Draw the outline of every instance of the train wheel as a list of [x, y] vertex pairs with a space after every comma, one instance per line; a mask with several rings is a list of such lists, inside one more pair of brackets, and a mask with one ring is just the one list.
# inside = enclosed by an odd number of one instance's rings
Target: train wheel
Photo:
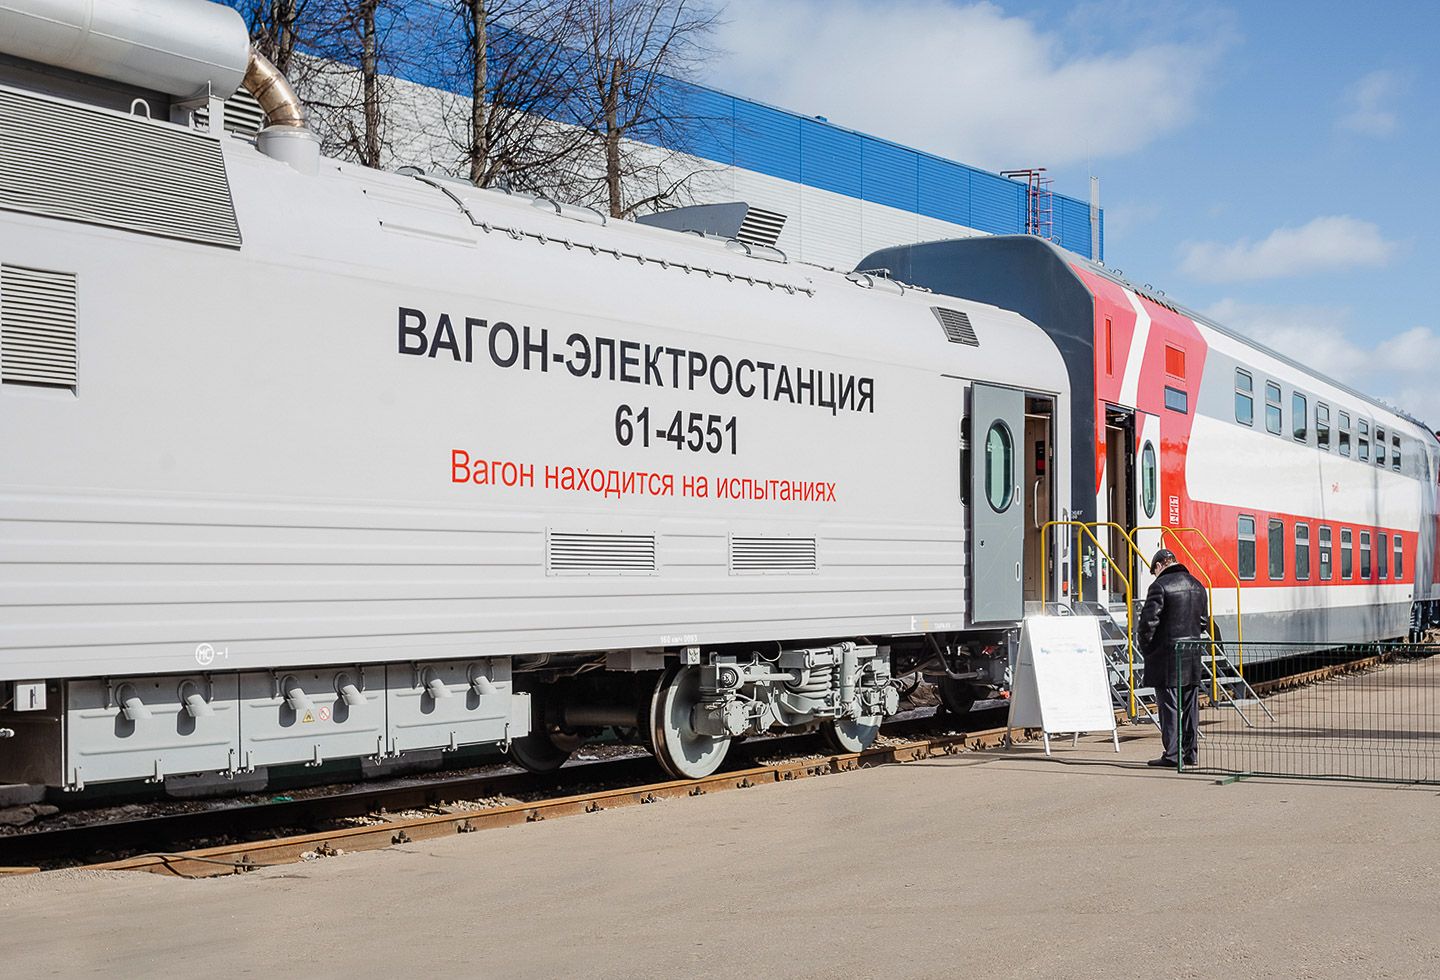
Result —
[[512, 740], [508, 753], [509, 759], [515, 764], [532, 773], [546, 773], [553, 772], [565, 763], [580, 743], [580, 739], [572, 736], [540, 732]]
[[730, 745], [731, 738], [700, 733], [693, 728], [692, 713], [700, 699], [700, 671], [694, 667], [675, 667], [662, 673], [653, 692], [650, 709], [650, 736], [652, 750], [664, 770], [676, 778], [700, 778], [714, 773], [725, 758]]
[[861, 752], [873, 745], [878, 735], [882, 717], [877, 715], [859, 719], [839, 718], [828, 720], [821, 723], [820, 732], [827, 745], [836, 752], [850, 753]]
[[950, 713], [963, 716], [970, 711], [979, 693], [976, 687], [966, 682], [956, 680], [947, 676], [941, 679], [939, 686], [939, 696], [942, 704]]

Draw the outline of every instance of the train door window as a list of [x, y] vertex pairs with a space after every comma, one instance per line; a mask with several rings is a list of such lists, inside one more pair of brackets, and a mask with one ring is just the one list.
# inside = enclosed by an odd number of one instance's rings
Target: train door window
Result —
[[1142, 450], [1141, 459], [1141, 500], [1144, 513], [1147, 519], [1155, 517], [1158, 492], [1158, 472], [1156, 452], [1152, 442], [1146, 441]]
[[1238, 519], [1237, 533], [1238, 549], [1237, 556], [1238, 576], [1243, 580], [1253, 580], [1256, 575], [1256, 522], [1253, 516], [1240, 515]]
[[1375, 459], [1376, 465], [1382, 468], [1386, 466], [1387, 458], [1387, 448], [1386, 433], [1384, 429], [1377, 426], [1375, 430]]
[[1318, 530], [1318, 569], [1320, 581], [1330, 581], [1333, 575], [1332, 558], [1332, 529], [1328, 526], [1320, 526]]
[[1167, 409], [1181, 413], [1188, 413], [1188, 395], [1186, 391], [1167, 385], [1164, 389], [1164, 404]]
[[1367, 420], [1361, 419], [1357, 421], [1357, 441], [1358, 445], [1357, 458], [1363, 462], [1368, 462], [1370, 458], [1369, 444], [1369, 424]]
[[1270, 580], [1283, 580], [1285, 575], [1285, 537], [1283, 521], [1278, 519], [1270, 519], [1268, 523], [1267, 555], [1268, 561], [1268, 572]]
[[1270, 433], [1278, 435], [1282, 433], [1282, 395], [1280, 387], [1276, 384], [1267, 381], [1265, 387], [1266, 409], [1266, 428]]
[[1353, 578], [1353, 534], [1350, 528], [1342, 528], [1340, 534], [1341, 577], [1345, 580]]
[[1388, 578], [1389, 570], [1389, 533], [1379, 531], [1376, 552], [1376, 559], [1378, 578], [1383, 581]]
[[1400, 437], [1396, 434], [1392, 434], [1392, 469], [1398, 472], [1401, 468]]
[[1330, 449], [1330, 409], [1328, 405], [1317, 402], [1315, 409], [1315, 424], [1317, 443], [1318, 448], [1327, 453]]
[[1360, 543], [1360, 580], [1369, 581], [1372, 575], [1371, 538], [1371, 531], [1363, 530], [1359, 533]]
[[1345, 412], [1338, 412], [1338, 449], [1341, 455], [1347, 457], [1351, 456], [1351, 446], [1350, 415]]
[[1404, 577], [1404, 556], [1403, 539], [1401, 535], [1397, 533], [1394, 537], [1393, 541], [1394, 555], [1394, 576], [1396, 580], [1402, 580]]
[[1296, 391], [1292, 396], [1292, 434], [1295, 441], [1306, 442], [1308, 437], [1307, 425], [1309, 416], [1307, 398], [1302, 394]]
[[1238, 368], [1235, 373], [1235, 418], [1238, 423], [1248, 426], [1253, 426], [1253, 380], [1249, 373]]
[[1012, 501], [1014, 485], [1014, 453], [1013, 441], [1008, 425], [997, 419], [989, 428], [985, 444], [985, 475], [986, 493], [989, 504], [999, 514], [1008, 509]]
[[1297, 523], [1295, 527], [1295, 577], [1301, 581], [1308, 581], [1310, 577], [1311, 554], [1310, 531], [1308, 524]]

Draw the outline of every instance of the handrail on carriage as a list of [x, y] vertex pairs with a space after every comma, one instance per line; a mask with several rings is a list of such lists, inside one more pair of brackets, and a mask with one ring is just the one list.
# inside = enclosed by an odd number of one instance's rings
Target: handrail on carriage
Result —
[[1166, 534], [1170, 535], [1195, 568], [1205, 575], [1207, 587], [1210, 592], [1210, 602], [1211, 620], [1209, 626], [1212, 660], [1212, 681], [1215, 674], [1215, 653], [1213, 584], [1209, 574], [1200, 564], [1193, 553], [1180, 537], [1180, 533], [1194, 533], [1203, 542], [1215, 559], [1233, 580], [1236, 597], [1236, 671], [1243, 679], [1243, 621], [1241, 605], [1242, 587], [1238, 575], [1209, 539], [1202, 530], [1192, 526], [1178, 527], [1151, 525], [1133, 528], [1132, 535], [1142, 531], [1161, 531], [1162, 540]]
[[[1127, 640], [1129, 716], [1133, 718], [1136, 714], [1136, 702], [1134, 672], [1134, 613], [1133, 590], [1129, 576], [1124, 575], [1099, 541], [1094, 531], [1095, 527], [1108, 526], [1119, 530], [1133, 549], [1134, 545], [1119, 525], [1112, 522], [1087, 522], [1071, 520], [1051, 520], [1041, 526], [1042, 561], [1041, 566], [1041, 609], [1046, 606], [1048, 599], [1048, 544], [1050, 528], [1063, 526], [1075, 528], [1076, 544], [1075, 558], [1078, 562], [1081, 531], [1088, 537], [1097, 551], [1109, 564], [1113, 573], [1122, 579], [1126, 588], [1127, 630]], [[1083, 574], [1078, 577], [1083, 589]], [[1077, 600], [1083, 602], [1083, 590]]]

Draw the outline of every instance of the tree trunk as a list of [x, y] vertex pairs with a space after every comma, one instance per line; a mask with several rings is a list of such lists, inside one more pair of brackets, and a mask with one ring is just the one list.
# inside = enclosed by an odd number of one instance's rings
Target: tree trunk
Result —
[[472, 108], [470, 124], [469, 175], [470, 181], [478, 186], [486, 186], [488, 182], [487, 166], [489, 157], [488, 130], [488, 15], [487, 0], [469, 0], [474, 64], [472, 80]]
[[376, 12], [379, 0], [367, 0], [360, 8], [362, 43], [361, 63], [363, 112], [364, 120], [363, 144], [360, 148], [361, 164], [375, 169], [380, 166], [380, 139], [381, 111], [378, 75], [378, 50]]
[[295, 27], [298, 16], [297, 0], [273, 0], [272, 13], [275, 33], [273, 57], [273, 62], [282, 75], [288, 74], [296, 45], [296, 34]]
[[624, 218], [624, 209], [621, 179], [622, 175], [620, 145], [623, 132], [618, 120], [618, 103], [623, 74], [623, 62], [617, 58], [612, 64], [608, 89], [605, 94], [605, 138], [604, 142], [607, 190], [611, 218]]

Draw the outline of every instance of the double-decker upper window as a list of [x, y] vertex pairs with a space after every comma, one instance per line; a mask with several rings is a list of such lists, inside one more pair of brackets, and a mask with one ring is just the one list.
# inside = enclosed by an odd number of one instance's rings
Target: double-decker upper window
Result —
[[1347, 457], [1351, 456], [1351, 419], [1348, 413], [1341, 411], [1338, 415], [1338, 449], [1340, 454]]
[[1387, 446], [1386, 433], [1384, 429], [1377, 426], [1375, 432], [1375, 461], [1377, 466], [1385, 467], [1387, 459]]
[[1241, 369], [1236, 369], [1235, 376], [1235, 417], [1237, 422], [1249, 426], [1253, 426], [1253, 383], [1252, 376], [1247, 372]]
[[1369, 462], [1370, 456], [1369, 424], [1367, 420], [1361, 419], [1357, 423], [1357, 437], [1358, 447], [1357, 458], [1363, 462]]
[[1317, 445], [1322, 451], [1330, 451], [1330, 407], [1324, 403], [1317, 402], [1315, 409], [1315, 425]]
[[1265, 386], [1266, 412], [1266, 428], [1270, 433], [1278, 435], [1282, 433], [1282, 393], [1280, 387], [1276, 383], [1267, 382]]
[[1295, 440], [1301, 442], [1307, 441], [1308, 405], [1306, 397], [1298, 392], [1293, 392], [1292, 397], [1292, 435]]

